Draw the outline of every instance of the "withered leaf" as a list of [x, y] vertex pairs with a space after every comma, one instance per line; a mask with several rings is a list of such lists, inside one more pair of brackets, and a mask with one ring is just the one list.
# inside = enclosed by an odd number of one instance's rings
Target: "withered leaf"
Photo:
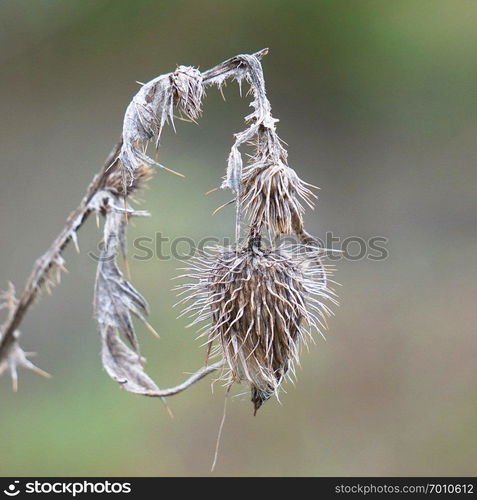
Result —
[[120, 384], [123, 389], [133, 393], [145, 395], [154, 395], [159, 389], [152, 379], [144, 372], [140, 355], [132, 350], [126, 345], [121, 340], [112, 327], [107, 327], [101, 330], [102, 348], [102, 362], [105, 369], [111, 378]]
[[[104, 238], [103, 236], [104, 247], [99, 258], [95, 288], [95, 315], [102, 341], [102, 361], [105, 369], [112, 379], [116, 381], [127, 391], [145, 395], [151, 395], [159, 389], [151, 378], [144, 373], [142, 365], [142, 359], [139, 353], [139, 345], [132, 319], [132, 315], [136, 316], [152, 330], [145, 318], [148, 313], [148, 305], [142, 296], [123, 275], [116, 262], [117, 255], [120, 250], [124, 252], [125, 246], [125, 234], [127, 220], [125, 210], [130, 215], [144, 215], [143, 213], [130, 211], [128, 207], [120, 208], [120, 202], [112, 196], [113, 200], [105, 198], [102, 204], [95, 208], [105, 213]], [[121, 340], [121, 336], [127, 339], [132, 349]]]
[[116, 255], [119, 247], [123, 246], [125, 232], [124, 223], [125, 218], [124, 214], [109, 210], [106, 215], [104, 243], [104, 248], [99, 258], [95, 290], [95, 314], [100, 330], [109, 327], [113, 327], [126, 337], [136, 352], [139, 347], [131, 316], [131, 313], [147, 324], [145, 317], [148, 313], [148, 307], [144, 298], [123, 276], [116, 262]]

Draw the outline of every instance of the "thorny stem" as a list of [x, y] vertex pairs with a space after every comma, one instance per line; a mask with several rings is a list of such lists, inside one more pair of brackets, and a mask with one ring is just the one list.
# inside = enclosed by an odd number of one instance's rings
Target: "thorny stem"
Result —
[[88, 207], [89, 203], [95, 194], [102, 189], [110, 171], [113, 171], [109, 167], [114, 163], [122, 144], [121, 140], [111, 151], [100, 172], [93, 179], [87, 190], [86, 194], [79, 205], [69, 216], [62, 230], [45, 253], [37, 259], [29, 276], [17, 304], [10, 313], [9, 318], [3, 328], [3, 334], [0, 343], [0, 361], [4, 359], [15, 339], [14, 333], [19, 327], [29, 308], [34, 302], [54, 263], [56, 256], [62, 253], [72, 239], [72, 234], [82, 226], [92, 212]]
[[[85, 195], [79, 205], [69, 216], [62, 230], [45, 253], [36, 260], [19, 299], [10, 312], [9, 316], [2, 329], [0, 341], [0, 362], [7, 358], [10, 349], [15, 341], [15, 333], [40, 292], [42, 286], [45, 282], [49, 272], [55, 264], [55, 259], [61, 255], [72, 239], [72, 234], [76, 233], [87, 220], [92, 211], [89, 207], [90, 200], [104, 187], [109, 176], [118, 166], [118, 157], [123, 141], [119, 141], [112, 149], [101, 170], [93, 179], [88, 187]], [[203, 85], [213, 85], [217, 79], [229, 77], [236, 69], [243, 64], [239, 58], [233, 57], [202, 73]], [[149, 396], [162, 397], [171, 396], [183, 391], [192, 385], [216, 370], [221, 366], [221, 362], [219, 362], [202, 368], [181, 384], [175, 387], [161, 390]], [[259, 59], [268, 53], [268, 49], [262, 49], [253, 55]]]

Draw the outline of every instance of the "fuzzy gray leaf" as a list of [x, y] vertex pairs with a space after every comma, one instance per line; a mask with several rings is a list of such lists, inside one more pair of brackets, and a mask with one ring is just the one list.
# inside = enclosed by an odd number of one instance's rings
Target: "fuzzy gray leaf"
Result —
[[111, 327], [117, 330], [127, 338], [134, 350], [138, 351], [139, 347], [131, 316], [133, 314], [147, 324], [145, 317], [148, 313], [148, 307], [144, 298], [123, 276], [116, 262], [116, 255], [119, 246], [123, 246], [122, 242], [125, 236], [124, 223], [125, 215], [114, 211], [109, 211], [106, 216], [104, 232], [104, 248], [99, 258], [95, 291], [95, 314], [100, 330]]
[[121, 333], [125, 335], [133, 348], [137, 351], [139, 347], [131, 316], [132, 313], [145, 322], [147, 311], [147, 305], [144, 299], [122, 275], [114, 260], [107, 260], [99, 264], [96, 286], [96, 316], [100, 327], [111, 326], [117, 328]]
[[[102, 341], [102, 361], [107, 373], [125, 389], [131, 392], [142, 394], [149, 394], [159, 389], [143, 371], [139, 351], [139, 345], [133, 324], [132, 315], [140, 319], [151, 331], [155, 333], [147, 322], [145, 318], [148, 313], [147, 303], [140, 293], [125, 279], [116, 262], [117, 254], [120, 249], [125, 254], [127, 216], [147, 214], [143, 212], [135, 212], [127, 206], [121, 206], [119, 199], [109, 193], [101, 193], [91, 202], [91, 209], [105, 214], [104, 234], [103, 239], [104, 247], [99, 258], [95, 289], [95, 315]], [[123, 343], [121, 336], [128, 340], [132, 349]]]

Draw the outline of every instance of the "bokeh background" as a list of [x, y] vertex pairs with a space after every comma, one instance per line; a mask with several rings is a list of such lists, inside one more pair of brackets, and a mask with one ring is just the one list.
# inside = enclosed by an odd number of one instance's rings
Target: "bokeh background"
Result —
[[[160, 1], [156, 0], [1, 0], [0, 5], [0, 281], [3, 289], [11, 279], [20, 290], [35, 258], [45, 250], [119, 136], [124, 109], [141, 82], [186, 63], [205, 69], [235, 54], [271, 47], [263, 63], [269, 94], [282, 138], [289, 144], [290, 164], [308, 181], [321, 187], [317, 210], [307, 214], [307, 226], [321, 238], [328, 231], [339, 237], [388, 237], [388, 259], [376, 262], [369, 259], [337, 262], [340, 302], [325, 342], [320, 339], [303, 356], [296, 386], [288, 384], [280, 402], [269, 401], [254, 419], [247, 394], [231, 399], [215, 475], [259, 476], [392, 475], [475, 475], [477, 471], [476, 201], [477, 181], [477, 3], [472, 0], [437, 1], [243, 0]], [[81, 254], [66, 251], [68, 273], [53, 295], [36, 304], [22, 325], [24, 348], [39, 352], [37, 363], [55, 376], [49, 381], [22, 370], [19, 393], [12, 394], [7, 376], [0, 379], [0, 475], [208, 476], [224, 401], [224, 388], [204, 381], [169, 401], [176, 418], [170, 419], [160, 402], [121, 392], [102, 370], [99, 357], [100, 345], [91, 313], [95, 264], [88, 256], [100, 239], [93, 220], [80, 233]], [[232, 236], [233, 211], [230, 207], [212, 218], [211, 212], [230, 197], [223, 191], [207, 197], [203, 194], [220, 183], [233, 133], [242, 129], [249, 100], [240, 98], [235, 84], [228, 84], [225, 103], [216, 90], [210, 89], [199, 126], [178, 122], [178, 133], [165, 132], [160, 161], [187, 176], [183, 179], [158, 171], [142, 206], [154, 214], [149, 220], [138, 220], [130, 236], [154, 238], [156, 231], [171, 239]], [[180, 262], [155, 257], [148, 261], [130, 261], [135, 284], [151, 302], [151, 322], [161, 334], [160, 341], [138, 326], [149, 373], [165, 388], [200, 366], [205, 354], [184, 320], [176, 320], [172, 279]]]

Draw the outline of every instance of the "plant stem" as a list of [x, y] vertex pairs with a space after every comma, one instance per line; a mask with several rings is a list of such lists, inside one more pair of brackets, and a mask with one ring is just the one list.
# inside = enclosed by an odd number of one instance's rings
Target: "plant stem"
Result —
[[7, 321], [3, 328], [2, 336], [0, 342], [0, 361], [6, 357], [15, 339], [14, 333], [20, 325], [29, 308], [33, 304], [41, 289], [56, 258], [68, 245], [72, 238], [72, 234], [78, 230], [88, 218], [91, 212], [88, 205], [95, 194], [102, 189], [119, 153], [122, 144], [121, 140], [111, 151], [100, 172], [94, 178], [88, 187], [85, 195], [77, 208], [69, 215], [63, 228], [46, 252], [36, 260], [18, 301], [14, 308], [10, 313]]
[[152, 397], [167, 397], [175, 395], [187, 389], [194, 384], [207, 376], [212, 373], [216, 371], [223, 366], [224, 362], [225, 361], [221, 360], [213, 364], [202, 367], [182, 383], [176, 386], [170, 388], [162, 389], [153, 393], [147, 394], [145, 395]]

